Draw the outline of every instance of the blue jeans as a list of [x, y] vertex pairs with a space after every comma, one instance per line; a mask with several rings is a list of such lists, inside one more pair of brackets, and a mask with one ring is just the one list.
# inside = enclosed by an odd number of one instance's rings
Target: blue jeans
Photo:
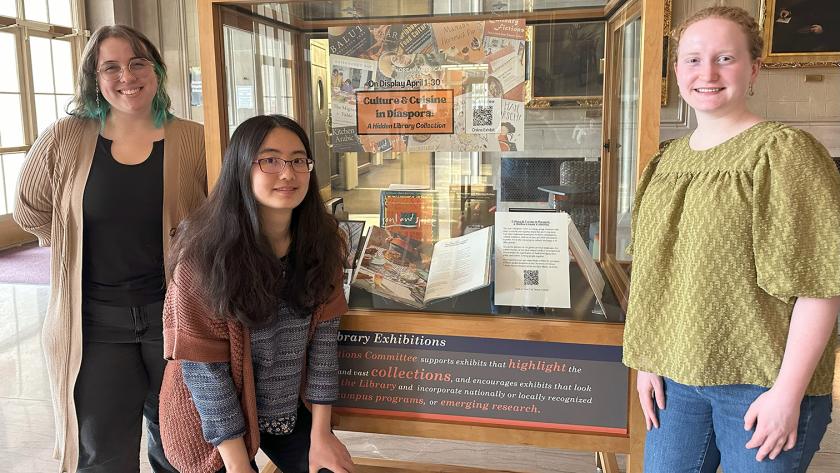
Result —
[[652, 429], [647, 433], [644, 464], [646, 473], [715, 473], [720, 464], [726, 473], [804, 473], [816, 452], [831, 420], [830, 416], [832, 407], [831, 396], [806, 396], [801, 403], [796, 445], [790, 451], [782, 451], [773, 461], [766, 457], [761, 463], [754, 460], [758, 450], [744, 448], [754, 431], [745, 431], [743, 418], [751, 403], [768, 388], [752, 385], [731, 385], [698, 387], [684, 385], [663, 377], [664, 382], [666, 410], [657, 410], [660, 427]]

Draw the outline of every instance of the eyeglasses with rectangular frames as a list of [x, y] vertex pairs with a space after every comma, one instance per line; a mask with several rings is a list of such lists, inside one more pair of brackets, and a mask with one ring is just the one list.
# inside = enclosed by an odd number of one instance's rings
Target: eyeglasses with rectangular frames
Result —
[[309, 158], [295, 158], [291, 160], [286, 160], [278, 158], [271, 157], [267, 158], [263, 158], [252, 161], [252, 163], [257, 163], [262, 172], [270, 174], [278, 174], [282, 172], [287, 165], [290, 165], [293, 171], [299, 173], [306, 173], [311, 172], [314, 168], [314, 160]]
[[97, 71], [98, 75], [105, 80], [110, 81], [116, 81], [121, 80], [126, 69], [135, 76], [140, 78], [148, 76], [153, 69], [153, 62], [144, 58], [135, 58], [130, 60], [127, 66], [123, 66], [117, 63], [111, 62], [103, 64]]

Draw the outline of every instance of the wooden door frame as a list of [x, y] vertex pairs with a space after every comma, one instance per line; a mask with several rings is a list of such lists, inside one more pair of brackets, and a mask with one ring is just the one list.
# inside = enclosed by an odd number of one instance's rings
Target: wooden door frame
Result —
[[[671, 0], [639, 0], [641, 6], [640, 79], [638, 116], [637, 114], [638, 134], [636, 146], [636, 165], [634, 172], [637, 181], [658, 149], [660, 132], [660, 115], [662, 96], [662, 61], [666, 3]], [[615, 208], [617, 164], [610, 151], [603, 149], [602, 154], [601, 219], [601, 244], [600, 251], [602, 267], [623, 308], [628, 304], [630, 279], [626, 267], [615, 259], [615, 242], [613, 238], [617, 225]], [[612, 90], [607, 90], [616, 73], [609, 60], [615, 52], [610, 37], [607, 41], [606, 66], [604, 120], [602, 126], [602, 136], [605, 143], [614, 135], [616, 118], [610, 105]], [[627, 4], [610, 19], [607, 30], [609, 36], [627, 20], [633, 17], [632, 2]]]
[[629, 279], [626, 273], [616, 260], [615, 255], [616, 242], [614, 238], [617, 222], [618, 161], [615, 157], [617, 127], [619, 119], [616, 115], [617, 108], [616, 104], [620, 90], [623, 69], [616, 60], [623, 51], [623, 40], [616, 35], [626, 24], [641, 17], [642, 0], [629, 1], [608, 20], [606, 31], [607, 35], [605, 57], [606, 61], [604, 87], [604, 111], [602, 125], [602, 138], [604, 142], [601, 154], [601, 228], [600, 251], [602, 267], [622, 307], [626, 310], [629, 293]]

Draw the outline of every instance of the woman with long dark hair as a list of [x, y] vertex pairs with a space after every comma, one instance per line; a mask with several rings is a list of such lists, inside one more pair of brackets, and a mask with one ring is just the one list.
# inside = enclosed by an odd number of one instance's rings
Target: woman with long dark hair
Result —
[[162, 308], [166, 287], [165, 250], [180, 220], [206, 198], [206, 173], [202, 125], [173, 117], [165, 87], [167, 71], [155, 46], [141, 33], [126, 25], [102, 26], [91, 37], [82, 55], [75, 95], [68, 114], [41, 133], [28, 154], [21, 173], [14, 219], [26, 230], [37, 236], [42, 246], [51, 246], [51, 296], [43, 328], [43, 341], [55, 416], [56, 455], [62, 472], [110, 473], [139, 471], [139, 450], [143, 416], [147, 419], [149, 462], [155, 472], [174, 471], [163, 456], [158, 427], [158, 395], [165, 364], [162, 355]]
[[221, 176], [206, 204], [182, 224], [170, 258], [175, 280], [168, 290], [164, 311], [165, 357], [174, 361], [168, 365], [161, 394], [162, 437], [168, 458], [183, 473], [207, 473], [223, 469], [230, 473], [254, 471], [253, 459], [259, 447], [285, 473], [317, 471], [352, 472], [354, 467], [346, 449], [330, 430], [331, 405], [338, 395], [337, 337], [339, 318], [347, 309], [341, 278], [346, 249], [334, 218], [327, 212], [320, 194], [309, 142], [303, 129], [290, 118], [278, 115], [252, 117], [237, 128], [225, 154]]

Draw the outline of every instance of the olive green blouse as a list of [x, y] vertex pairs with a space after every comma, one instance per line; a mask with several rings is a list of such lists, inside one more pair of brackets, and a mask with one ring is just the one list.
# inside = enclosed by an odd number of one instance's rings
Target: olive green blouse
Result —
[[[776, 122], [761, 122], [716, 147], [701, 151], [691, 150], [687, 136], [670, 142], [650, 163], [639, 183], [633, 210], [631, 245], [633, 271], [624, 338], [624, 363], [633, 368], [663, 375], [683, 384], [699, 386], [735, 384], [773, 385], [781, 366], [795, 297], [829, 298], [840, 294], [840, 176], [826, 149], [809, 134]], [[810, 395], [829, 394], [832, 388], [835, 338], [833, 333], [806, 391]]]

